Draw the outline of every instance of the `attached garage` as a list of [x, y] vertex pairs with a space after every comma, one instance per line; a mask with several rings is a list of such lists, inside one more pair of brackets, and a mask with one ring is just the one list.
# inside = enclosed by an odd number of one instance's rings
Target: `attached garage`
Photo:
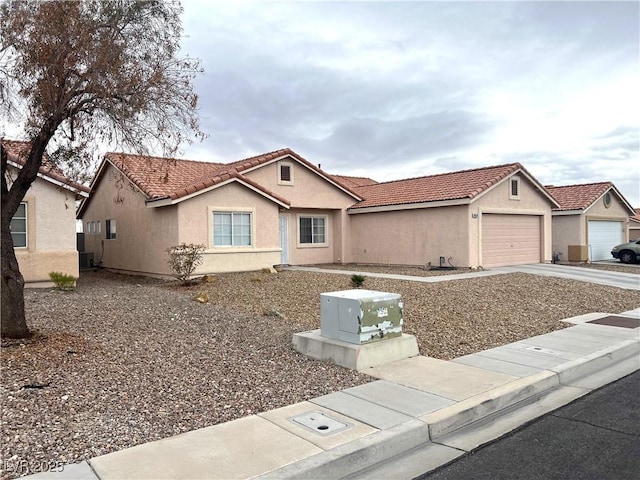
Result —
[[588, 220], [588, 253], [590, 261], [596, 261], [612, 259], [611, 252], [612, 247], [619, 244], [624, 243], [624, 227], [623, 222], [615, 221]]
[[500, 214], [482, 214], [482, 266], [486, 268], [491, 267], [540, 263], [542, 249], [541, 240], [542, 236], [541, 227], [541, 217], [534, 215]]

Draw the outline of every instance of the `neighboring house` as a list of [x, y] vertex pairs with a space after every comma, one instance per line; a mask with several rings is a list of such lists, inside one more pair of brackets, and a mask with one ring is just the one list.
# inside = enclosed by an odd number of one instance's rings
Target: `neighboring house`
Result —
[[[88, 197], [89, 188], [67, 179], [46, 155], [37, 177], [24, 198], [11, 223], [11, 233], [19, 266], [27, 287], [48, 287], [53, 285], [48, 274], [55, 271], [71, 275], [77, 278], [79, 274], [79, 262], [76, 241], [75, 200]], [[10, 185], [24, 164], [30, 148], [30, 143], [1, 139], [2, 148], [6, 150], [8, 161], [8, 181]]]
[[278, 264], [371, 263], [438, 265], [441, 256], [460, 267], [492, 266], [551, 261], [551, 209], [559, 206], [543, 187], [518, 163], [379, 184], [368, 178], [330, 175], [287, 148], [228, 164], [210, 163], [112, 153], [107, 154], [91, 186], [91, 195], [81, 206], [78, 213], [84, 224], [85, 250], [94, 253], [95, 262], [105, 267], [123, 272], [162, 276], [170, 275], [166, 248], [183, 243], [205, 244], [204, 262], [197, 274], [260, 269]]
[[629, 241], [633, 241], [639, 239], [640, 239], [640, 209], [636, 208], [635, 210], [635, 214], [629, 218], [629, 226], [628, 230], [629, 234]]
[[404, 264], [439, 266], [442, 262], [460, 267], [490, 267], [551, 261], [551, 209], [558, 205], [538, 181], [518, 163], [354, 187], [354, 192], [365, 199], [349, 208], [351, 246], [351, 261], [359, 263]]
[[559, 253], [560, 260], [580, 262], [612, 259], [611, 248], [616, 245], [627, 241], [629, 216], [636, 213], [624, 197], [610, 181], [597, 183], [563, 186], [546, 186], [547, 190], [558, 201], [559, 207], [553, 210], [553, 251]]
[[105, 267], [128, 272], [162, 276], [170, 274], [166, 248], [182, 243], [205, 244], [204, 262], [196, 272], [201, 273], [255, 270], [278, 264], [312, 264], [337, 262], [348, 254], [346, 241], [349, 218], [345, 209], [362, 198], [341, 183], [289, 149], [285, 149], [227, 164], [220, 164], [111, 153], [107, 154], [91, 185], [91, 195], [80, 207], [78, 215], [84, 222], [85, 250], [94, 253], [95, 261]]

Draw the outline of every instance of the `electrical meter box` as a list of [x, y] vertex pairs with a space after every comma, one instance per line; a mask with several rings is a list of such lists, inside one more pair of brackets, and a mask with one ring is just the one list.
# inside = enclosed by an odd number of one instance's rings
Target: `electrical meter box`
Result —
[[403, 302], [400, 294], [357, 289], [341, 291], [321, 294], [321, 306], [320, 310], [321, 320], [321, 336], [355, 344], [364, 344], [402, 335], [403, 313]]

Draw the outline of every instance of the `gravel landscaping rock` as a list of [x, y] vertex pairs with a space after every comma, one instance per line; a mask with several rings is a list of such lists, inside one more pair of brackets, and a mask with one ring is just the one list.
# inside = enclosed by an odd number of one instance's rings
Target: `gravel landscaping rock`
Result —
[[[24, 342], [3, 342], [1, 361], [2, 478], [9, 478], [37, 471], [56, 462], [70, 463], [312, 398], [373, 380], [367, 375], [303, 357], [291, 348], [292, 333], [319, 328], [319, 293], [349, 289], [349, 276], [293, 271], [274, 274], [256, 272], [218, 275], [215, 280], [185, 288], [171, 282], [99, 272], [83, 272], [76, 291], [28, 290], [25, 295], [29, 327], [39, 334]], [[640, 306], [640, 292], [573, 281], [522, 274], [507, 274], [430, 284], [367, 277], [363, 288], [400, 293], [405, 301], [405, 331], [417, 336], [421, 354], [447, 359], [566, 327], [560, 319], [595, 311], [617, 313]], [[209, 302], [194, 301], [195, 297], [207, 298]]]

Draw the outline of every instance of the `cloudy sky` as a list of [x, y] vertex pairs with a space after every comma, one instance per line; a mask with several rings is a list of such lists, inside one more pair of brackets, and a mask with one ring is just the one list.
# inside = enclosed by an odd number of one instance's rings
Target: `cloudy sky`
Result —
[[184, 0], [184, 52], [201, 59], [206, 72], [196, 80], [201, 102], [201, 124], [209, 139], [186, 148], [185, 158], [227, 162], [287, 146], [331, 173], [370, 177], [382, 181], [519, 161], [544, 184], [564, 185], [612, 180], [634, 207], [640, 207], [640, 2], [627, 2], [216, 2], [208, 0]]

